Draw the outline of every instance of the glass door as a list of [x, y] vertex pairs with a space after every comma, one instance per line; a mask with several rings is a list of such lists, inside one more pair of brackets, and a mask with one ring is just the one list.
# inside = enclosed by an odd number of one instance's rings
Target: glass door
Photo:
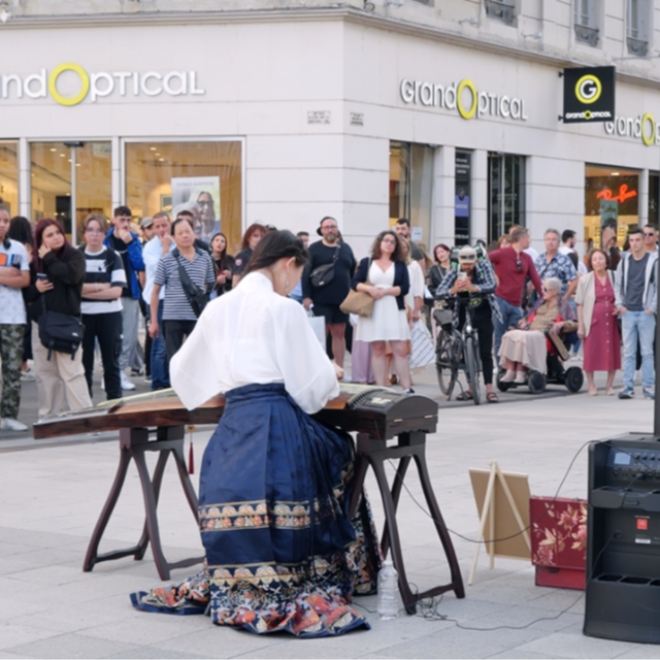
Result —
[[88, 214], [94, 212], [102, 213], [111, 218], [111, 142], [86, 142], [73, 140], [62, 142], [36, 142], [30, 144], [31, 162], [31, 197], [32, 219], [37, 222], [44, 217], [51, 217], [60, 221], [73, 244], [77, 245], [80, 239], [82, 223]]

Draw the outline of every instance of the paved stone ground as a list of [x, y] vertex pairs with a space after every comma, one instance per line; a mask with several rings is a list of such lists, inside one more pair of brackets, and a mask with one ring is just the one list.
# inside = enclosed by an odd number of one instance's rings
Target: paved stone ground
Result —
[[[160, 584], [149, 551], [141, 563], [128, 558], [98, 565], [92, 573], [81, 572], [87, 542], [113, 478], [119, 451], [113, 434], [66, 439], [45, 444], [24, 436], [1, 435], [0, 445], [0, 590], [0, 658], [186, 658], [190, 657], [337, 658], [451, 657], [568, 658], [660, 657], [660, 648], [582, 636], [583, 598], [581, 592], [535, 587], [533, 570], [528, 562], [498, 559], [492, 571], [482, 555], [477, 576], [463, 601], [447, 593], [429, 618], [402, 615], [394, 621], [382, 623], [374, 613], [377, 597], [359, 598], [355, 604], [366, 612], [373, 630], [355, 632], [338, 639], [298, 640], [285, 635], [261, 636], [213, 626], [205, 616], [175, 617], [137, 612], [131, 608], [127, 594]], [[470, 539], [476, 537], [478, 521], [468, 476], [469, 467], [488, 467], [489, 460], [497, 458], [505, 471], [528, 473], [532, 494], [553, 496], [574, 454], [586, 441], [633, 430], [648, 431], [652, 428], [653, 404], [638, 397], [630, 402], [603, 396], [569, 395], [563, 387], [539, 396], [506, 393], [500, 405], [441, 404], [438, 432], [428, 439], [428, 461], [434, 489], [449, 528]], [[427, 515], [419, 504], [423, 500], [417, 479], [412, 477], [400, 503], [400, 526], [409, 578], [422, 590], [447, 580], [446, 562]], [[172, 469], [167, 469], [160, 504], [163, 542], [168, 559], [184, 558], [202, 552], [197, 531]], [[143, 517], [137, 472], [132, 470], [100, 551], [134, 544], [142, 529]], [[587, 452], [583, 449], [560, 494], [577, 498], [586, 496]], [[470, 567], [474, 544], [454, 535], [454, 541], [465, 581]], [[417, 390], [439, 398], [432, 371], [428, 370], [415, 377]], [[198, 461], [211, 429], [199, 429], [193, 437]], [[26, 384], [22, 410], [35, 410], [34, 385]], [[373, 480], [367, 484], [379, 525], [383, 516]], [[190, 569], [174, 571], [173, 580], [184, 578]]]

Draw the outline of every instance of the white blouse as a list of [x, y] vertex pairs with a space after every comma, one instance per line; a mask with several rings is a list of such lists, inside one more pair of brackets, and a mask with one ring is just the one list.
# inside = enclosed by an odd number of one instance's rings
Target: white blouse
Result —
[[339, 395], [339, 387], [334, 368], [314, 333], [302, 305], [273, 291], [271, 280], [259, 273], [251, 273], [244, 277], [236, 288], [209, 303], [197, 322], [194, 330], [170, 362], [170, 377], [172, 386], [185, 406], [191, 411], [217, 394], [250, 384], [283, 383], [287, 391], [301, 408], [309, 414], [322, 410], [327, 401]]
[[409, 307], [414, 310], [415, 301], [414, 301], [415, 297], [424, 297], [424, 288], [425, 286], [424, 275], [420, 266], [417, 261], [412, 260], [407, 266], [408, 268], [410, 283], [409, 291], [405, 298], [405, 300]]

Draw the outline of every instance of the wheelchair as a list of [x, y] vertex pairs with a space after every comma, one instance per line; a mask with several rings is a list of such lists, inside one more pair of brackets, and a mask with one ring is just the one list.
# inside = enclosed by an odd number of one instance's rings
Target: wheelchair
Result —
[[547, 350], [546, 367], [547, 373], [543, 374], [536, 370], [529, 370], [525, 383], [505, 382], [500, 382], [500, 378], [504, 375], [505, 370], [500, 370], [497, 375], [496, 384], [499, 391], [504, 392], [517, 387], [527, 387], [530, 393], [537, 394], [544, 392], [548, 384], [564, 385], [572, 394], [580, 391], [584, 382], [584, 375], [582, 369], [576, 365], [566, 369], [564, 363], [568, 358], [569, 337], [572, 333], [561, 335], [553, 335], [546, 333], [548, 352]]

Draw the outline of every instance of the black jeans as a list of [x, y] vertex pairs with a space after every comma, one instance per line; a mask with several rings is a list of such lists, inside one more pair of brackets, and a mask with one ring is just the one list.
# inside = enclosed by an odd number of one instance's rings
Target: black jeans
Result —
[[182, 320], [163, 320], [163, 328], [165, 336], [165, 344], [168, 361], [171, 361], [172, 358], [181, 347], [185, 337], [189, 336], [192, 332], [196, 324], [196, 321]]
[[121, 353], [123, 327], [121, 311], [107, 313], [82, 315], [82, 319], [85, 329], [83, 341], [83, 353], [82, 360], [89, 391], [92, 397], [92, 379], [93, 375], [95, 339], [98, 339], [102, 360], [106, 395], [108, 400], [122, 398], [119, 363], [119, 357]]
[[[485, 385], [492, 384], [494, 364], [493, 361], [493, 338], [494, 328], [491, 315], [479, 314], [473, 321], [473, 328], [477, 330], [478, 334], [479, 351], [482, 367], [482, 371]], [[459, 317], [459, 329], [462, 330], [465, 316], [464, 310], [462, 308]]]

